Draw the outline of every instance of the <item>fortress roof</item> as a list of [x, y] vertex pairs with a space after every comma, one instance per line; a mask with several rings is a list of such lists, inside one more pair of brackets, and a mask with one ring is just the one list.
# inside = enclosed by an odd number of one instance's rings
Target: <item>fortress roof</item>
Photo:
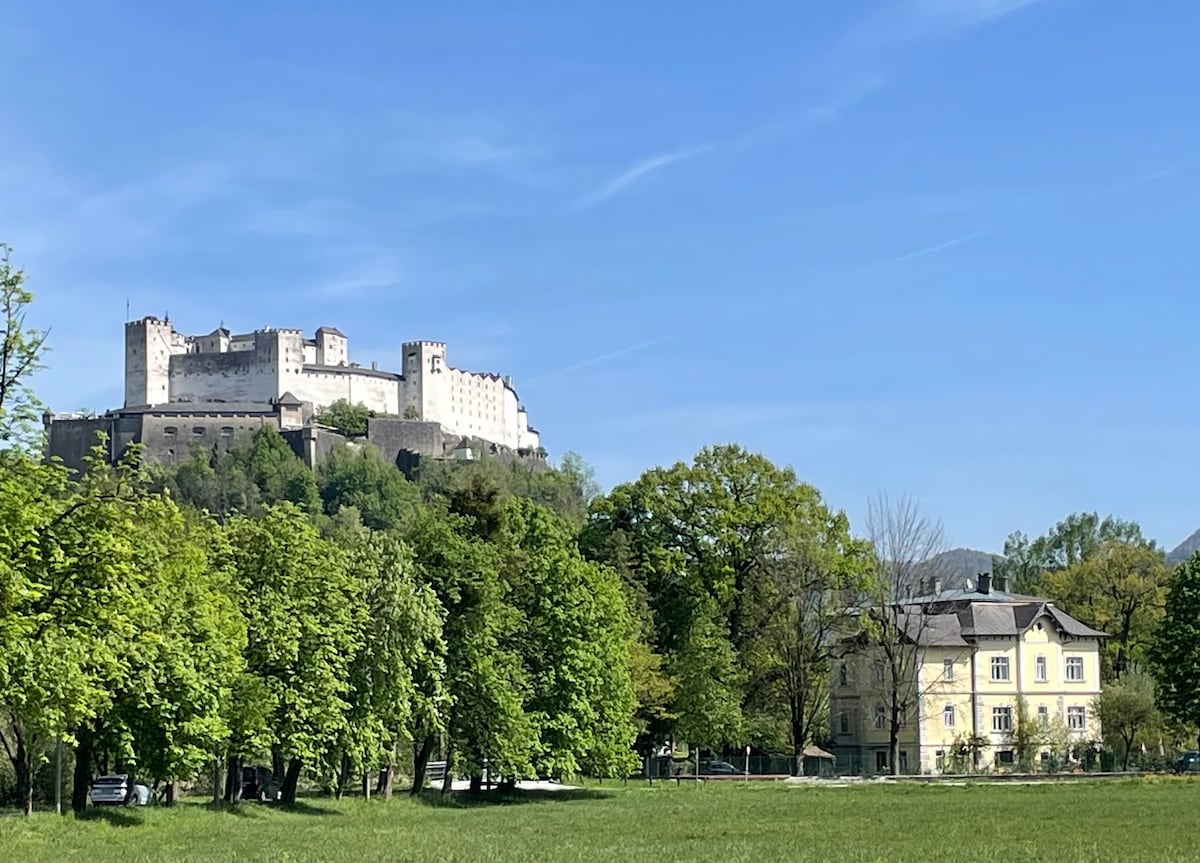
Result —
[[323, 333], [327, 333], [344, 338], [348, 338], [341, 331], [334, 327], [324, 326], [320, 326], [316, 331], [317, 334]]

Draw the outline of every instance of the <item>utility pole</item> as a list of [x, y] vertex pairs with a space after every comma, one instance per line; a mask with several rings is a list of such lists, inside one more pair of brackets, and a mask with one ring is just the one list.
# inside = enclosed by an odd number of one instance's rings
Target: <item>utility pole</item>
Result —
[[63, 744], [61, 738], [57, 741], [56, 752], [56, 769], [55, 800], [56, 814], [62, 815], [63, 759]]

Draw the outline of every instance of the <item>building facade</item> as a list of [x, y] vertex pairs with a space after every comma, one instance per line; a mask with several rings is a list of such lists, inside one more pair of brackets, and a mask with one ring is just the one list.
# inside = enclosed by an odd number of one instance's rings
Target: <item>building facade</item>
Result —
[[[913, 599], [905, 608], [911, 612], [906, 630], [912, 658], [909, 691], [914, 708], [905, 718], [899, 736], [901, 773], [935, 773], [1014, 768], [1019, 759], [1018, 730], [1023, 708], [1033, 751], [1026, 756], [1044, 764], [1068, 750], [1100, 739], [1101, 728], [1092, 703], [1100, 691], [1100, 650], [1105, 634], [1090, 628], [1042, 598], [1010, 594], [1001, 579], [993, 589], [989, 575], [983, 575], [965, 590], [938, 591]], [[835, 662], [830, 685], [831, 735], [840, 770], [873, 773], [890, 773], [890, 717], [887, 678], [879, 652], [864, 647]]]
[[379, 414], [441, 424], [447, 435], [481, 439], [521, 453], [534, 453], [541, 447], [540, 434], [531, 426], [510, 377], [457, 369], [448, 365], [446, 343], [425, 341], [402, 344], [402, 372], [381, 371], [374, 362], [368, 369], [350, 361], [348, 338], [333, 327], [320, 327], [310, 340], [300, 330], [267, 328], [237, 335], [221, 327], [205, 335], [191, 336], [178, 333], [169, 321], [148, 317], [125, 324], [125, 410], [176, 404], [248, 403], [268, 405], [291, 393], [302, 405], [305, 418], [339, 400], [362, 405]]

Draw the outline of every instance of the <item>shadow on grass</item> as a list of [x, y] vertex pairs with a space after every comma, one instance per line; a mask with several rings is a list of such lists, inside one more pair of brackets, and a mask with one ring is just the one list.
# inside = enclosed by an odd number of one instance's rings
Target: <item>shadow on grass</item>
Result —
[[582, 788], [580, 789], [548, 790], [519, 790], [503, 792], [496, 790], [474, 793], [467, 791], [459, 791], [444, 795], [438, 791], [428, 789], [415, 797], [420, 803], [435, 808], [473, 808], [495, 806], [506, 806], [556, 802], [565, 802], [608, 799], [614, 795], [610, 792]]
[[342, 814], [333, 809], [312, 804], [301, 799], [292, 804], [278, 803], [261, 803], [254, 801], [241, 801], [236, 804], [221, 802], [215, 803], [211, 802], [205, 805], [210, 811], [221, 812], [243, 818], [261, 818], [268, 812], [273, 810], [288, 813], [313, 816], [333, 816]]
[[103, 821], [117, 827], [130, 827], [141, 826], [144, 822], [140, 814], [121, 807], [91, 807], [76, 815], [77, 820], [86, 821]]
[[303, 800], [298, 800], [290, 804], [281, 803], [269, 804], [270, 807], [284, 812], [316, 816], [336, 816], [342, 814], [334, 809], [314, 805]]

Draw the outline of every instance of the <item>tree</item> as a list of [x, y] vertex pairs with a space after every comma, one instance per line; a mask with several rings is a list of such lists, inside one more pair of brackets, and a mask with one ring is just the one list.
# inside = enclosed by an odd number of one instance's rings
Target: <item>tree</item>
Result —
[[328, 768], [329, 756], [344, 730], [349, 708], [349, 667], [360, 645], [361, 630], [356, 626], [357, 584], [348, 572], [346, 553], [320, 537], [306, 515], [291, 502], [267, 506], [259, 519], [237, 516], [228, 523], [230, 565], [237, 578], [237, 598], [247, 623], [246, 669], [251, 679], [241, 681], [235, 701], [244, 705], [246, 696], [258, 699], [255, 714], [261, 717], [265, 727], [244, 726], [231, 740], [227, 792], [240, 781], [241, 759], [255, 742], [267, 739], [287, 766], [281, 791], [283, 802], [294, 802], [298, 778], [305, 765]]
[[1158, 686], [1159, 704], [1174, 719], [1198, 731], [1197, 741], [1200, 746], [1200, 552], [1176, 566], [1170, 578], [1163, 619], [1151, 649], [1151, 660]]
[[829, 637], [841, 618], [838, 591], [852, 587], [866, 570], [863, 544], [852, 539], [845, 516], [826, 507], [815, 487], [798, 481], [794, 473], [737, 446], [704, 448], [691, 463], [648, 471], [634, 483], [618, 486], [606, 497], [595, 500], [580, 542], [588, 555], [611, 566], [623, 577], [630, 606], [647, 623], [644, 637], [673, 680], [673, 695], [661, 733], [719, 734], [716, 740], [690, 738], [689, 743], [733, 743], [733, 736], [754, 730], [756, 742], [773, 746], [778, 738], [798, 752], [811, 740], [825, 706], [829, 655], [836, 640]]
[[885, 704], [889, 734], [889, 763], [893, 776], [900, 773], [899, 733], [901, 729], [918, 704], [922, 693], [918, 684], [921, 662], [933, 616], [924, 605], [912, 601], [923, 592], [922, 580], [939, 575], [929, 569], [946, 548], [942, 526], [922, 514], [916, 502], [905, 496], [894, 502], [883, 494], [869, 502], [865, 528], [875, 554], [876, 573], [868, 591], [869, 604], [864, 617], [864, 635], [879, 663], [876, 685]]
[[22, 807], [27, 814], [32, 808], [32, 775], [50, 743], [67, 739], [70, 732], [106, 709], [129, 668], [123, 660], [128, 640], [139, 635], [138, 617], [143, 603], [142, 576], [135, 564], [135, 520], [130, 510], [137, 495], [136, 474], [127, 462], [109, 469], [104, 463], [100, 447], [83, 479], [73, 483], [60, 465], [35, 462], [19, 449], [0, 450], [0, 718], [0, 745], [11, 762]]
[[320, 410], [314, 418], [317, 422], [335, 429], [338, 433], [348, 437], [361, 437], [367, 434], [368, 420], [377, 415], [362, 403], [352, 404], [347, 400], [340, 399]]
[[394, 534], [362, 532], [353, 535], [344, 533], [337, 539], [349, 551], [351, 575], [358, 581], [363, 600], [359, 609], [360, 645], [349, 668], [351, 708], [344, 729], [345, 764], [364, 772], [379, 769], [378, 792], [391, 796], [395, 747], [413, 725], [439, 734], [448, 698], [445, 682], [444, 612], [432, 588], [417, 582], [411, 549]]
[[267, 505], [283, 502], [291, 502], [308, 514], [319, 512], [322, 506], [313, 472], [296, 456], [277, 429], [265, 425], [254, 432], [247, 443], [234, 450], [232, 454], [250, 480], [258, 487], [262, 502]]
[[1105, 658], [1115, 677], [1143, 667], [1150, 644], [1161, 619], [1169, 573], [1161, 552], [1151, 546], [1107, 539], [1089, 551], [1088, 556], [1062, 569], [1045, 573], [1043, 584], [1046, 591], [1065, 611], [1114, 637], [1105, 644]]
[[318, 485], [326, 514], [335, 515], [342, 507], [353, 507], [359, 511], [364, 525], [373, 530], [385, 530], [398, 527], [411, 517], [420, 502], [418, 489], [408, 481], [396, 466], [388, 462], [376, 447], [367, 444], [356, 450], [342, 444], [334, 447], [317, 469]]
[[47, 349], [48, 331], [26, 328], [26, 316], [34, 295], [24, 287], [25, 273], [11, 263], [11, 247], [0, 242], [0, 314], [3, 328], [0, 332], [0, 445], [7, 446], [14, 444], [29, 446], [36, 438], [38, 415], [41, 405], [30, 387], [30, 377], [42, 367], [42, 359]]
[[1128, 771], [1131, 749], [1139, 731], [1155, 723], [1159, 714], [1155, 702], [1154, 679], [1141, 672], [1131, 672], [1104, 687], [1093, 704], [1104, 730], [1118, 735], [1124, 744], [1123, 769]]
[[631, 746], [637, 733], [633, 721], [635, 694], [629, 671], [627, 646], [633, 627], [616, 574], [580, 557], [570, 526], [562, 518], [530, 501], [511, 498], [505, 505], [501, 546], [504, 557], [502, 576], [509, 588], [509, 601], [525, 624], [512, 647], [519, 653], [528, 685], [523, 710], [535, 720], [539, 743], [533, 766], [539, 771], [558, 777], [578, 774], [583, 767], [598, 776], [625, 775], [633, 766]]
[[242, 671], [246, 636], [245, 623], [234, 602], [230, 574], [212, 563], [208, 554], [215, 525], [203, 518], [186, 519], [168, 496], [153, 496], [137, 502], [132, 539], [135, 570], [142, 580], [137, 603], [126, 599], [126, 613], [131, 616], [132, 631], [119, 651], [129, 670], [113, 682], [110, 705], [75, 731], [77, 743], [73, 809], [83, 811], [93, 758], [115, 757], [118, 763], [134, 766], [144, 779], [166, 783], [168, 804], [174, 801], [174, 781], [194, 775], [229, 736], [228, 716], [234, 684]]
[[595, 471], [579, 454], [569, 450], [561, 458], [558, 471], [570, 481], [583, 503], [588, 504], [600, 494], [601, 489], [595, 478]]
[[449, 696], [439, 702], [431, 689], [423, 690], [426, 702], [437, 707], [437, 712], [417, 711], [411, 716], [409, 734], [414, 746], [414, 795], [423, 787], [426, 766], [443, 728], [448, 742], [445, 791], [454, 772], [465, 773], [478, 785], [486, 758], [493, 771], [511, 775], [529, 772], [537, 742], [535, 726], [522, 707], [528, 684], [511, 634], [520, 631], [521, 618], [505, 600], [497, 548], [478, 533], [490, 520], [451, 513], [441, 506], [422, 508], [404, 534], [412, 547], [421, 580], [432, 588], [446, 614], [443, 635], [446, 646], [445, 686]]

